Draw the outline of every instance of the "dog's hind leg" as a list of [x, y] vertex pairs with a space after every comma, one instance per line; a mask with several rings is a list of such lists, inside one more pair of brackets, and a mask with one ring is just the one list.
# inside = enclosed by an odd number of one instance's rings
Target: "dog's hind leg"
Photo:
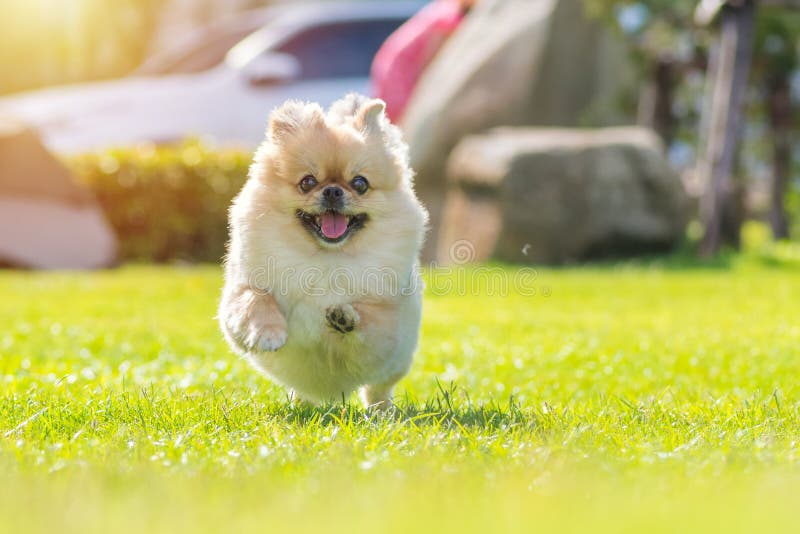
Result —
[[384, 411], [391, 409], [393, 407], [392, 396], [394, 388], [397, 383], [405, 374], [401, 374], [387, 382], [380, 384], [372, 384], [364, 386], [360, 391], [360, 395], [366, 408]]

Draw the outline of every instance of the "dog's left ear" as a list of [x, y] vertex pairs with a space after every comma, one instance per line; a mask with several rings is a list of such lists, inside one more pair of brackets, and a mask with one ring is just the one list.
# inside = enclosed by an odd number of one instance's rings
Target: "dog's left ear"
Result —
[[384, 124], [386, 120], [385, 111], [386, 105], [384, 101], [380, 99], [371, 99], [363, 104], [357, 114], [357, 124], [368, 133], [378, 133], [383, 131]]

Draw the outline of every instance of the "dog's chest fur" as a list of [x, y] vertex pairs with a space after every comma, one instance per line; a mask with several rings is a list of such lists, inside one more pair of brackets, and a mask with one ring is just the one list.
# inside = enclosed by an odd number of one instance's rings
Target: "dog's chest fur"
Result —
[[379, 301], [397, 307], [397, 330], [402, 332], [411, 323], [418, 320], [419, 305], [408, 305], [419, 300], [421, 292], [412, 263], [399, 271], [373, 267], [393, 262], [376, 254], [367, 254], [358, 259], [348, 257], [345, 268], [339, 261], [326, 255], [311, 268], [304, 259], [304, 267], [292, 264], [290, 257], [275, 258], [273, 276], [268, 282], [273, 294], [288, 324], [288, 342], [278, 352], [253, 355], [256, 364], [275, 380], [296, 390], [302, 397], [318, 401], [339, 400], [363, 384], [381, 382], [402, 371], [407, 360], [394, 358], [401, 345], [417, 340], [392, 339], [380, 334], [378, 341], [369, 328], [369, 321], [363, 321], [364, 325], [345, 335], [334, 330], [327, 324], [326, 310], [332, 306], [363, 301]]

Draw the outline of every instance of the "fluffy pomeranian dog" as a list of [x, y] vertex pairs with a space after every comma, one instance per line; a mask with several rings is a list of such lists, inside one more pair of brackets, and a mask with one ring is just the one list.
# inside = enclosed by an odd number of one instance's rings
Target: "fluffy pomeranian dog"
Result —
[[222, 330], [231, 348], [276, 382], [290, 389], [296, 398], [313, 403], [340, 401], [359, 388], [366, 406], [389, 407], [394, 386], [409, 370], [417, 343], [421, 317], [422, 284], [419, 279], [418, 260], [427, 222], [427, 213], [415, 195], [406, 147], [399, 130], [384, 116], [385, 102], [352, 94], [334, 103], [326, 113], [318, 104], [289, 101], [271, 113], [266, 139], [256, 153], [247, 181], [230, 210], [230, 241], [225, 267], [225, 283], [218, 316]]

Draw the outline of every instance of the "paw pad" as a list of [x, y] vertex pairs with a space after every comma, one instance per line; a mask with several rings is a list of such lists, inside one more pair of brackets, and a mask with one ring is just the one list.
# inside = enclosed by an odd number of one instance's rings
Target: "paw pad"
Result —
[[354, 331], [356, 324], [356, 319], [355, 312], [348, 306], [331, 306], [326, 313], [326, 318], [330, 327], [342, 334]]

